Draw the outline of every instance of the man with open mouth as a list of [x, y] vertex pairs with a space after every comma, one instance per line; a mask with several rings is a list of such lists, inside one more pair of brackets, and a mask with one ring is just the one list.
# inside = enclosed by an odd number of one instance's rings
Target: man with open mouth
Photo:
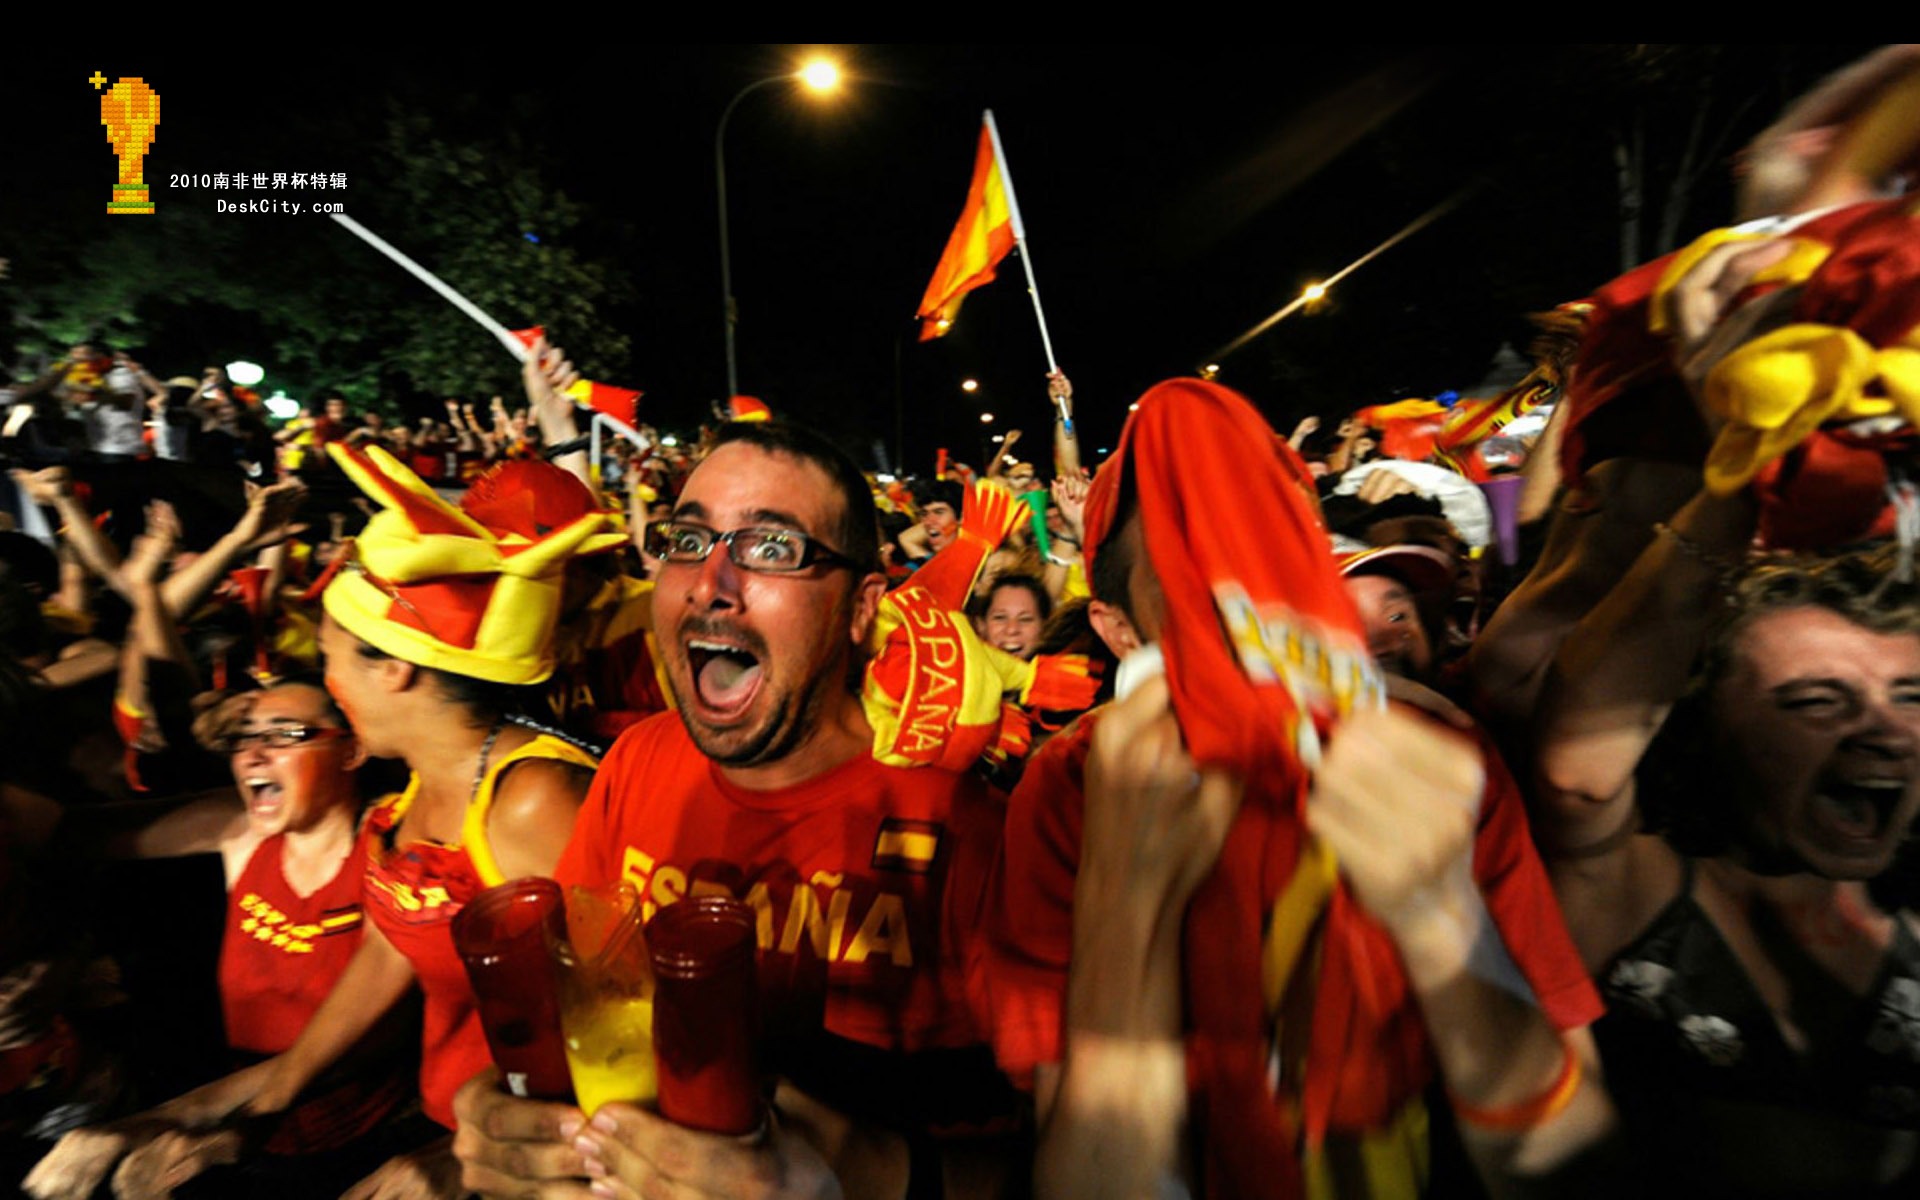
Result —
[[641, 1195], [666, 1180], [734, 1195], [741, 1180], [836, 1174], [851, 1193], [901, 1194], [943, 1168], [929, 1131], [1000, 1123], [1014, 1111], [1015, 1095], [994, 1067], [984, 1018], [975, 1011], [978, 918], [998, 833], [998, 803], [978, 779], [937, 769], [884, 767], [871, 756], [873, 733], [855, 692], [886, 579], [879, 569], [876, 516], [869, 487], [851, 462], [818, 436], [778, 423], [732, 424], [689, 479], [670, 516], [636, 533], [659, 564], [652, 622], [678, 708], [631, 727], [607, 755], [555, 876], [564, 884], [634, 883], [649, 914], [686, 896], [725, 893], [754, 906], [759, 917], [761, 1065], [781, 1081], [764, 1136], [746, 1141], [693, 1133], [626, 1105], [606, 1105], [589, 1126], [579, 1109], [506, 1097], [486, 1073], [467, 1085], [458, 1104], [466, 1185], [487, 1194], [524, 1194], [539, 1180], [613, 1176]]

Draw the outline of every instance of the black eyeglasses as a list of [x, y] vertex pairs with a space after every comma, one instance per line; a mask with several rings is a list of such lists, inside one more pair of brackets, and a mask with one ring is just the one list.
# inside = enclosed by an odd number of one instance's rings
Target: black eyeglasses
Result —
[[797, 531], [773, 527], [750, 527], [721, 532], [699, 524], [673, 520], [653, 522], [646, 527], [646, 553], [668, 563], [693, 564], [705, 561], [716, 544], [725, 543], [732, 563], [745, 570], [768, 573], [787, 573], [801, 571], [817, 563], [852, 568], [859, 567], [852, 559]]
[[219, 742], [219, 749], [224, 753], [233, 754], [257, 747], [276, 749], [289, 748], [315, 742], [351, 736], [351, 731], [343, 728], [290, 724], [271, 726], [267, 728], [228, 735]]

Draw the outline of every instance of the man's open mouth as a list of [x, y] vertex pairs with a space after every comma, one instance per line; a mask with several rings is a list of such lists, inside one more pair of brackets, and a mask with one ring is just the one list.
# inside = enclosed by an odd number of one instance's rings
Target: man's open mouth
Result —
[[685, 642], [689, 664], [699, 704], [715, 716], [726, 716], [743, 710], [751, 701], [763, 678], [760, 657], [744, 645], [728, 640], [694, 638]]
[[1895, 813], [1908, 793], [1911, 782], [1903, 777], [1865, 775], [1853, 776], [1831, 773], [1821, 777], [1813, 802], [1813, 814], [1822, 829], [1847, 841], [1875, 842], [1887, 834]]

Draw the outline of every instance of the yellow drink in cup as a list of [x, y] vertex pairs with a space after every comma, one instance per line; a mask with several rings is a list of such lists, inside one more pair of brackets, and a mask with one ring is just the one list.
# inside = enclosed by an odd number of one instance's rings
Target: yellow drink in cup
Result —
[[651, 1105], [658, 1095], [653, 1032], [653, 987], [638, 898], [630, 883], [601, 888], [573, 887], [567, 903], [568, 940], [549, 945], [558, 972], [561, 1026], [569, 1072], [578, 1106], [591, 1118], [605, 1102]]
[[652, 1034], [653, 1005], [651, 998], [602, 994], [584, 1005], [566, 1007], [563, 1014], [566, 1053], [578, 1105], [589, 1118], [606, 1102], [623, 1102], [641, 1105], [653, 1103], [657, 1093], [657, 1079]]

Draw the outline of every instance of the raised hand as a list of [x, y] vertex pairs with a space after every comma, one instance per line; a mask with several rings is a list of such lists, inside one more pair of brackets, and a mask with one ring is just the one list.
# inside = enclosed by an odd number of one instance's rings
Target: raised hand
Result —
[[12, 477], [26, 490], [28, 497], [38, 504], [51, 507], [58, 505], [61, 500], [74, 496], [71, 474], [65, 466], [51, 466], [32, 471], [16, 469], [11, 472]]
[[1315, 776], [1307, 804], [1308, 827], [1333, 851], [1357, 901], [1398, 938], [1426, 921], [1455, 911], [1474, 890], [1470, 857], [1487, 773], [1478, 749], [1462, 736], [1409, 713], [1388, 709], [1354, 712], [1341, 723]]
[[1200, 772], [1185, 749], [1164, 676], [1144, 681], [1132, 694], [1102, 710], [1086, 764], [1086, 811], [1081, 866], [1112, 879], [1129, 879], [1139, 902], [1164, 911], [1179, 911], [1216, 862], [1244, 792], [1243, 783], [1223, 771]]
[[254, 550], [277, 544], [305, 527], [292, 520], [306, 496], [306, 486], [298, 480], [286, 480], [263, 487], [249, 483], [246, 488], [248, 507], [234, 528], [233, 535], [242, 539], [244, 550]]
[[152, 500], [145, 508], [145, 528], [143, 534], [135, 538], [129, 554], [121, 566], [122, 576], [130, 586], [150, 583], [157, 577], [160, 567], [171, 559], [180, 539], [181, 526], [173, 507], [165, 500]]
[[1090, 479], [1083, 469], [1057, 477], [1051, 485], [1052, 499], [1060, 512], [1062, 519], [1072, 531], [1076, 540], [1084, 540], [1084, 512], [1086, 499], [1090, 486]]
[[534, 341], [523, 369], [523, 381], [528, 401], [544, 436], [550, 440], [570, 437], [577, 428], [573, 414], [574, 405], [564, 392], [581, 378], [578, 372], [559, 347], [550, 346], [542, 336]]

